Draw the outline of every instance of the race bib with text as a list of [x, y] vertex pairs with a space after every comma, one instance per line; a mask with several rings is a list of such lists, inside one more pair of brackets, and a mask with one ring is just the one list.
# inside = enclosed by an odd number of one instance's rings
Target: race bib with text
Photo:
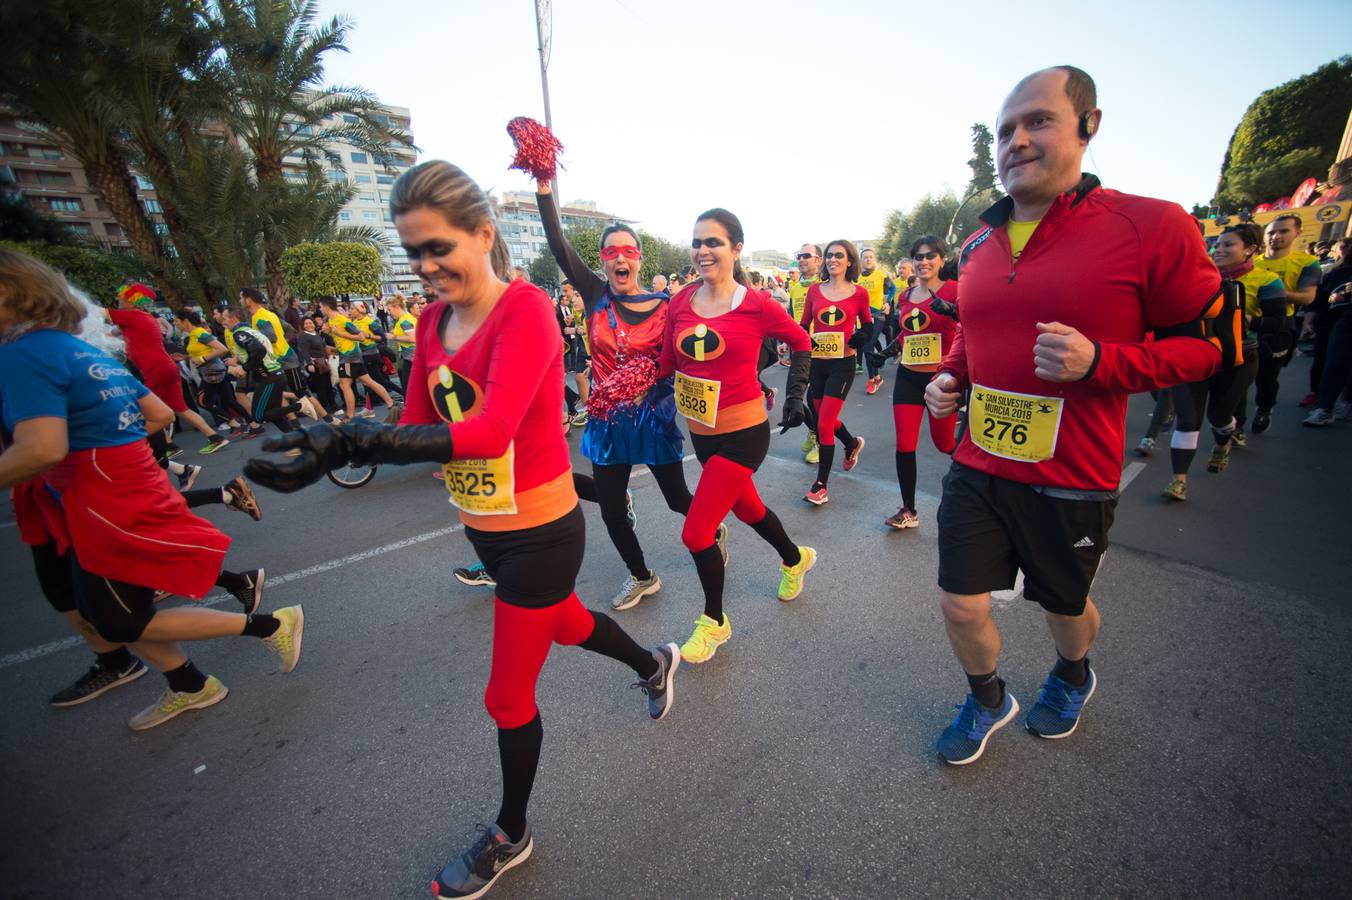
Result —
[[973, 441], [985, 451], [1003, 458], [1025, 462], [1039, 462], [1052, 458], [1055, 451], [1064, 399], [992, 390], [980, 385], [974, 385], [969, 406], [969, 432]]
[[677, 372], [675, 376], [675, 399], [678, 410], [689, 419], [700, 423], [710, 428], [714, 428], [716, 423], [721, 381], [704, 379]]
[[465, 512], [477, 515], [509, 515], [517, 512], [514, 490], [514, 441], [503, 456], [490, 459], [459, 459], [443, 464], [444, 482], [452, 504]]

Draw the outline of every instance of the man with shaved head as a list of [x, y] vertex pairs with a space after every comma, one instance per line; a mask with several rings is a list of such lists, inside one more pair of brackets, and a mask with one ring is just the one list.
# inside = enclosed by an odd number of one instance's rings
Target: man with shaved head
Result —
[[983, 226], [962, 247], [958, 303], [962, 327], [925, 395], [935, 417], [953, 415], [967, 392], [968, 425], [944, 483], [938, 523], [940, 601], [948, 636], [971, 689], [957, 717], [939, 738], [939, 754], [949, 764], [962, 765], [979, 759], [991, 734], [1014, 718], [1020, 706], [995, 671], [1001, 641], [990, 613], [990, 591], [1013, 588], [1017, 571], [1025, 572], [1024, 596], [1042, 607], [1056, 650], [1055, 663], [1025, 722], [1030, 733], [1048, 740], [1070, 736], [1097, 683], [1087, 655], [1099, 631], [1099, 615], [1088, 594], [1107, 542], [1120, 480], [1128, 394], [1206, 379], [1221, 363], [1221, 351], [1206, 339], [1204, 315], [1219, 295], [1221, 280], [1192, 218], [1177, 204], [1105, 190], [1096, 177], [1081, 173], [1081, 158], [1103, 119], [1092, 78], [1073, 66], [1056, 66], [1025, 77], [1004, 101], [996, 125], [998, 171], [1008, 196], [982, 214]]

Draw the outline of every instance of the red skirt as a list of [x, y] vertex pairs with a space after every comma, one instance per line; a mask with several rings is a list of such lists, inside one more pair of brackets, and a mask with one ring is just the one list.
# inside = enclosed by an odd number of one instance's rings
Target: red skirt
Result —
[[143, 372], [144, 382], [147, 387], [175, 413], [185, 412], [188, 408], [184, 397], [181, 376], [176, 366], [171, 365], [157, 368], [150, 372]]
[[60, 500], [44, 485], [16, 495], [16, 514], [24, 504], [20, 528], [25, 541], [38, 534], [32, 513], [35, 505], [47, 534], [57, 542], [60, 553], [72, 546], [80, 568], [97, 575], [200, 600], [211, 590], [221, 570], [231, 539], [209, 522], [191, 513], [182, 496], [170, 487], [165, 472], [156, 465], [147, 442], [140, 440], [124, 445], [71, 452], [59, 466], [45, 476], [47, 483], [58, 487]]

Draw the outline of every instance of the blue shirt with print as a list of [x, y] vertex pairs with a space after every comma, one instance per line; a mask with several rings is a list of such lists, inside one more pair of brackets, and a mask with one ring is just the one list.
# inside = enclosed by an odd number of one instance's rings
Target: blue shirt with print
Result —
[[146, 438], [145, 421], [138, 400], [150, 391], [130, 374], [126, 366], [97, 348], [63, 331], [44, 329], [30, 332], [12, 343], [0, 345], [0, 420], [11, 435], [18, 423], [31, 418], [58, 417], [67, 420], [68, 444], [71, 451], [123, 445]]

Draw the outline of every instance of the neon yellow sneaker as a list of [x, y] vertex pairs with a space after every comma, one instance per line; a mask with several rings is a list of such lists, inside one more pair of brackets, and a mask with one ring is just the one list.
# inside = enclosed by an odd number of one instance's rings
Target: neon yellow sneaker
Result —
[[304, 624], [304, 614], [301, 605], [277, 609], [272, 615], [281, 623], [273, 635], [263, 641], [278, 654], [280, 661], [279, 672], [288, 673], [294, 669], [300, 658]]
[[802, 452], [806, 453], [816, 446], [817, 443], [815, 433], [809, 430], [805, 439], [801, 445]]
[[815, 564], [817, 557], [816, 551], [812, 547], [799, 546], [800, 560], [796, 566], [791, 567], [781, 564], [781, 580], [778, 592], [778, 600], [786, 602], [793, 600], [802, 592], [804, 576]]
[[228, 693], [228, 689], [216, 676], [208, 676], [203, 689], [197, 692], [175, 692], [168, 688], [156, 703], [132, 717], [128, 723], [132, 730], [145, 730], [162, 724], [186, 711], [203, 708], [214, 705], [224, 699]]
[[818, 465], [820, 457], [819, 446], [815, 441], [810, 449], [806, 451], [804, 458], [805, 463], [812, 465]]
[[691, 636], [680, 648], [681, 657], [685, 662], [695, 664], [706, 662], [714, 656], [719, 646], [727, 642], [731, 636], [730, 618], [724, 612], [722, 624], [715, 623], [713, 619], [703, 614], [699, 617]]

